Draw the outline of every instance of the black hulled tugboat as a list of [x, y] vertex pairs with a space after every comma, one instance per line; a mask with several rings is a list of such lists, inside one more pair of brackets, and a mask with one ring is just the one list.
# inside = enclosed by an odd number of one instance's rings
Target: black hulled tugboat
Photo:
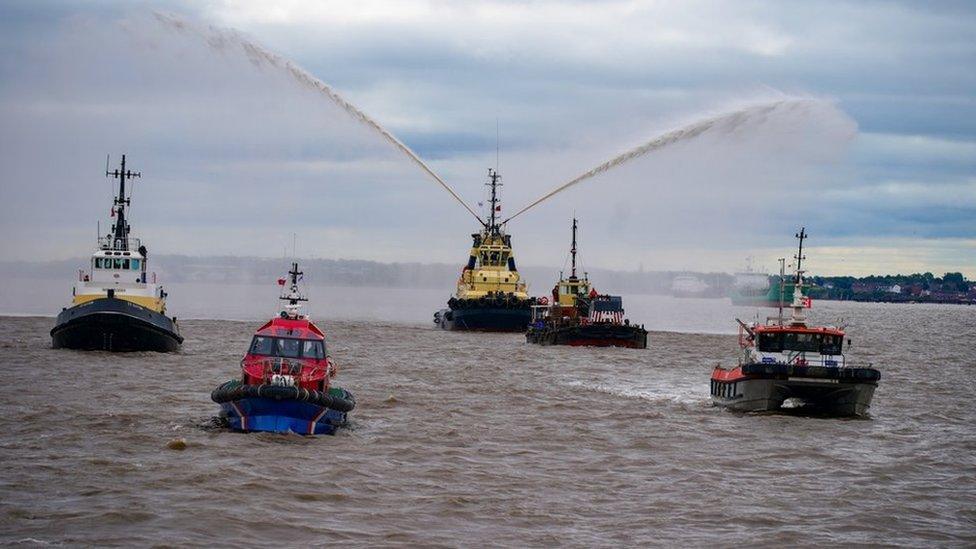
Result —
[[455, 295], [448, 300], [448, 308], [437, 311], [434, 315], [434, 322], [443, 329], [452, 330], [515, 332], [524, 331], [529, 322], [534, 301], [528, 295], [526, 286], [517, 270], [511, 243], [511, 236], [505, 233], [504, 226], [497, 221], [496, 213], [500, 210], [497, 187], [501, 185], [499, 173], [489, 168], [490, 205], [491, 213], [480, 232], [472, 234], [473, 242], [468, 261], [462, 270]]
[[858, 367], [847, 364], [843, 351], [845, 332], [843, 328], [830, 326], [808, 326], [803, 309], [811, 307], [811, 300], [803, 295], [802, 245], [807, 233], [802, 229], [796, 236], [800, 241], [793, 286], [792, 316], [788, 321], [783, 318], [781, 305], [779, 316], [762, 324], [747, 325], [740, 321], [739, 342], [742, 352], [739, 364], [733, 368], [715, 367], [711, 377], [711, 395], [713, 403], [737, 411], [769, 411], [781, 409], [789, 398], [804, 408], [822, 415], [847, 416], [862, 416], [867, 414], [881, 373], [872, 367]]
[[647, 347], [647, 332], [643, 327], [632, 324], [625, 318], [621, 296], [600, 295], [591, 285], [586, 274], [581, 279], [577, 275], [577, 221], [574, 217], [572, 226], [571, 271], [569, 278], [562, 277], [553, 289], [551, 306], [546, 298], [541, 298], [532, 308], [532, 320], [526, 333], [526, 342], [544, 345], [559, 345], [638, 348], [643, 349]]
[[74, 284], [72, 304], [58, 315], [55, 327], [51, 331], [53, 347], [89, 350], [124, 351], [152, 351], [165, 352], [178, 350], [183, 340], [175, 319], [166, 316], [166, 294], [162, 287], [156, 284], [155, 275], [147, 272], [147, 250], [137, 238], [131, 238], [125, 209], [130, 205], [131, 195], [126, 197], [126, 180], [142, 175], [126, 169], [126, 160], [123, 154], [120, 168], [105, 174], [119, 180], [119, 190], [112, 207], [113, 224], [111, 233], [99, 239], [88, 270], [79, 270], [79, 280]]

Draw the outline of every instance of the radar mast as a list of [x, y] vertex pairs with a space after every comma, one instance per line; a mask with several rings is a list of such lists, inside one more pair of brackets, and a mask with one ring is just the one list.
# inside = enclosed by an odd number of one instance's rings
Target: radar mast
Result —
[[130, 204], [131, 196], [128, 199], [125, 194], [125, 183], [127, 178], [141, 177], [141, 173], [131, 171], [126, 169], [126, 157], [123, 153], [121, 161], [121, 168], [110, 171], [106, 168], [106, 176], [119, 179], [119, 192], [113, 203], [113, 213], [116, 217], [116, 221], [113, 229], [112, 240], [112, 246], [114, 250], [128, 251], [129, 247], [128, 237], [130, 228], [126, 221], [125, 208]]

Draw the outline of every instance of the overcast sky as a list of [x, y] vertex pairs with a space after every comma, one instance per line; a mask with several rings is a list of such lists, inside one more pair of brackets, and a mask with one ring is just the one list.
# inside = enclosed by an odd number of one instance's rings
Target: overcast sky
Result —
[[[961, 270], [976, 279], [976, 8], [966, 2], [918, 3], [884, 2], [373, 2], [278, 1], [258, 2], [75, 3], [14, 0], [0, 3], [0, 225], [5, 259], [46, 259], [85, 256], [93, 244], [97, 222], [108, 223], [111, 187], [102, 174], [107, 153], [115, 164], [123, 151], [144, 177], [135, 183], [131, 224], [152, 250], [162, 253], [280, 256], [298, 233], [298, 255], [387, 261], [464, 262], [476, 221], [405, 156], [326, 98], [241, 47], [250, 40], [305, 69], [377, 121], [419, 154], [473, 206], [483, 199], [486, 169], [497, 165], [503, 177], [503, 214], [509, 214], [550, 189], [616, 155], [672, 129], [733, 110], [801, 97], [812, 101], [650, 154], [581, 184], [510, 223], [518, 259], [532, 265], [563, 264], [572, 214], [579, 216], [584, 263], [607, 268], [737, 270], [749, 255], [769, 270], [794, 247], [793, 233], [803, 224], [811, 235], [808, 267], [821, 275]], [[163, 23], [153, 10], [187, 22], [179, 28]]]

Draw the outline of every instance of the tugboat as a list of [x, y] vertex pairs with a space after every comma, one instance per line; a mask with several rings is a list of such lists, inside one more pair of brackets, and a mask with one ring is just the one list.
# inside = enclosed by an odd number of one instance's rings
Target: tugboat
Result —
[[747, 325], [740, 320], [739, 343], [743, 353], [739, 366], [729, 369], [717, 365], [711, 374], [711, 397], [714, 404], [743, 412], [780, 410], [787, 399], [791, 399], [818, 413], [836, 416], [863, 416], [867, 414], [881, 373], [875, 368], [847, 366], [843, 351], [845, 333], [843, 328], [827, 326], [807, 326], [803, 309], [811, 307], [811, 298], [803, 296], [803, 240], [808, 236], [802, 227], [797, 236], [799, 243], [793, 287], [792, 315], [788, 322], [784, 320], [781, 309], [777, 319], [767, 319], [767, 323]]
[[532, 308], [532, 320], [526, 333], [526, 342], [544, 345], [565, 345], [576, 346], [621, 347], [646, 349], [648, 332], [642, 326], [632, 325], [624, 316], [621, 296], [601, 295], [593, 289], [585, 272], [582, 279], [577, 277], [577, 221], [574, 217], [572, 226], [571, 263], [571, 273], [568, 279], [562, 276], [552, 291], [552, 305], [548, 305], [548, 298], [542, 297]]
[[123, 154], [120, 168], [105, 174], [119, 180], [118, 196], [113, 199], [112, 215], [115, 219], [111, 233], [103, 237], [99, 236], [96, 249], [91, 258], [88, 272], [80, 269], [78, 282], [74, 283], [72, 305], [61, 311], [51, 332], [53, 347], [89, 350], [122, 351], [151, 351], [166, 352], [178, 350], [183, 340], [175, 318], [166, 317], [166, 293], [161, 286], [156, 284], [155, 272], [147, 282], [147, 248], [136, 238], [130, 238], [130, 229], [125, 210], [130, 204], [132, 195], [126, 196], [126, 180], [141, 177], [141, 173], [126, 169], [126, 158]]
[[289, 272], [288, 287], [284, 290], [286, 279], [278, 279], [284, 293], [279, 298], [287, 302], [280, 314], [258, 329], [241, 363], [241, 378], [226, 382], [212, 392], [211, 399], [221, 405], [221, 416], [233, 430], [244, 432], [255, 431], [309, 435], [332, 433], [347, 422], [347, 414], [356, 406], [352, 394], [342, 388], [330, 386], [338, 368], [327, 352], [324, 333], [304, 314], [300, 313], [301, 303], [308, 300], [299, 291], [298, 284], [303, 275], [295, 262]]
[[491, 213], [480, 232], [472, 234], [473, 242], [468, 261], [462, 270], [455, 295], [448, 300], [448, 308], [434, 312], [434, 323], [445, 330], [459, 330], [513, 332], [523, 332], [529, 323], [534, 300], [528, 296], [526, 284], [522, 280], [517, 270], [511, 243], [511, 235], [505, 234], [503, 224], [498, 223], [496, 215], [501, 209], [497, 193], [500, 177], [495, 170], [489, 169], [490, 205]]

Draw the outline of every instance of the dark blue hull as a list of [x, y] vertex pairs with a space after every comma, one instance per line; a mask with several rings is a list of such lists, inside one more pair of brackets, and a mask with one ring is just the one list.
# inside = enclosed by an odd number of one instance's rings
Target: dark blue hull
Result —
[[524, 332], [531, 319], [531, 310], [527, 308], [497, 308], [445, 309], [435, 314], [435, 321], [442, 329], [455, 330], [510, 332]]
[[58, 315], [55, 327], [51, 331], [53, 348], [66, 348], [86, 350], [125, 351], [146, 351], [169, 352], [178, 350], [183, 340], [175, 321], [165, 315], [126, 300], [114, 298], [101, 298], [65, 309]]
[[333, 434], [337, 428], [345, 424], [347, 420], [347, 413], [331, 409], [307, 402], [295, 400], [281, 400], [257, 397], [221, 403], [221, 416], [225, 418], [233, 430], [244, 432], [256, 432], [293, 433], [302, 435]]

